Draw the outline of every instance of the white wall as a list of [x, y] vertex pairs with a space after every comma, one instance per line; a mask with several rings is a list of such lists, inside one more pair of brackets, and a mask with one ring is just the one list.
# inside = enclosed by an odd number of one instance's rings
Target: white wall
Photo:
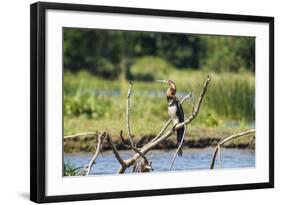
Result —
[[[35, 1], [12, 0], [10, 1], [2, 1], [0, 8], [0, 86], [0, 155], [0, 204], [32, 204], [28, 201], [29, 195], [29, 4]], [[275, 51], [276, 55], [275, 66], [275, 76], [276, 81], [275, 88], [276, 92], [275, 99], [275, 122], [281, 122], [280, 103], [281, 105], [281, 96], [277, 89], [280, 88], [281, 82], [277, 77], [281, 77], [280, 69], [277, 69], [281, 64], [279, 56], [281, 47], [280, 43], [281, 29], [281, 13], [278, 5], [278, 1], [238, 0], [231, 0], [227, 1], [223, 0], [192, 0], [194, 1], [182, 0], [165, 1], [157, 0], [136, 0], [132, 1], [126, 0], [95, 0], [97, 1], [84, 0], [83, 3], [88, 4], [98, 4], [118, 6], [138, 7], [179, 10], [210, 12], [243, 14], [252, 15], [262, 15], [275, 16]], [[281, 167], [278, 156], [281, 156], [280, 145], [280, 140], [281, 128], [276, 126], [275, 142], [276, 170], [276, 189], [225, 192], [169, 196], [136, 198], [130, 199], [120, 199], [96, 201], [95, 204], [127, 204], [131, 203], [138, 204], [166, 203], [175, 204], [230, 204], [261, 203], [267, 203], [280, 200], [280, 194], [281, 189], [280, 185], [281, 179], [280, 175]], [[93, 204], [93, 202], [73, 202], [69, 204]], [[62, 1], [60, 2], [81, 3], [81, 1], [70, 1]]]

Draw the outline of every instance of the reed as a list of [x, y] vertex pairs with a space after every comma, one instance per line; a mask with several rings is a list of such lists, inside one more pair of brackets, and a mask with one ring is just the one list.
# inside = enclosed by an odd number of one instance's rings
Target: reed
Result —
[[[199, 126], [206, 127], [225, 127], [227, 123], [233, 121], [237, 122], [235, 126], [244, 126], [254, 122], [255, 114], [255, 78], [253, 74], [247, 72], [243, 73], [208, 73], [201, 71], [177, 70], [173, 69], [173, 72], [163, 78], [174, 80], [177, 84], [178, 96], [179, 98], [183, 97], [186, 93], [192, 90], [196, 98], [199, 94], [199, 91], [206, 76], [208, 74], [213, 78], [207, 95], [202, 107], [202, 111], [194, 123]], [[125, 116], [126, 96], [122, 96], [121, 92], [124, 82], [120, 83], [118, 80], [108, 80], [99, 78], [84, 71], [75, 74], [69, 73], [65, 73], [64, 78], [64, 127], [65, 134], [70, 134], [77, 131], [102, 130], [113, 131], [117, 133], [122, 129], [125, 130]], [[133, 133], [138, 134], [153, 134], [158, 131], [159, 122], [164, 122], [168, 119], [165, 94], [166, 86], [153, 82], [149, 82], [135, 81], [131, 99], [132, 109], [131, 118]], [[184, 108], [186, 115], [191, 112], [191, 104], [185, 103]], [[147, 127], [148, 122], [150, 126], [149, 133], [143, 133], [143, 127]], [[111, 123], [110, 128], [104, 126], [105, 122]], [[125, 82], [128, 88], [129, 83]]]

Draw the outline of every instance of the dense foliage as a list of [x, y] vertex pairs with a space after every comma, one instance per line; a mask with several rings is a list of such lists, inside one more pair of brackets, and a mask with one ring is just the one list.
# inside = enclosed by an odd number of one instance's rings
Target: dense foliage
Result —
[[[202, 69], [211, 70], [221, 72], [231, 71], [232, 72], [237, 72], [241, 70], [249, 70], [254, 73], [255, 63], [255, 39], [252, 37], [242, 37], [186, 34], [164, 33], [151, 32], [115, 31], [86, 29], [64, 28], [64, 68], [71, 71], [77, 71], [81, 69], [86, 69], [99, 76], [111, 79], [115, 79], [124, 74], [126, 78], [133, 78], [145, 80], [150, 80], [154, 77], [145, 73], [141, 75], [135, 74], [133, 69], [137, 69], [135, 65], [139, 58], [148, 57], [157, 57], [159, 61], [167, 62], [169, 66], [179, 69]], [[153, 71], [158, 71], [153, 67]]]

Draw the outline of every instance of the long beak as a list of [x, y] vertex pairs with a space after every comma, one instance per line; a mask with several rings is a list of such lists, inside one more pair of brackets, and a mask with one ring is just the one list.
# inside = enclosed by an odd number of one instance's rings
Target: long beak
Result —
[[168, 84], [170, 83], [166, 80], [156, 80], [156, 82], [164, 83]]

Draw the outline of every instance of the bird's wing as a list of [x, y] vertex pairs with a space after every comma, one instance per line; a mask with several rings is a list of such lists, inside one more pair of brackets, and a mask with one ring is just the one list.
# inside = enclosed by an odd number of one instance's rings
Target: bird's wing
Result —
[[178, 100], [176, 104], [177, 104], [177, 113], [176, 113], [179, 118], [179, 122], [183, 122], [184, 120], [184, 114], [182, 106]]

